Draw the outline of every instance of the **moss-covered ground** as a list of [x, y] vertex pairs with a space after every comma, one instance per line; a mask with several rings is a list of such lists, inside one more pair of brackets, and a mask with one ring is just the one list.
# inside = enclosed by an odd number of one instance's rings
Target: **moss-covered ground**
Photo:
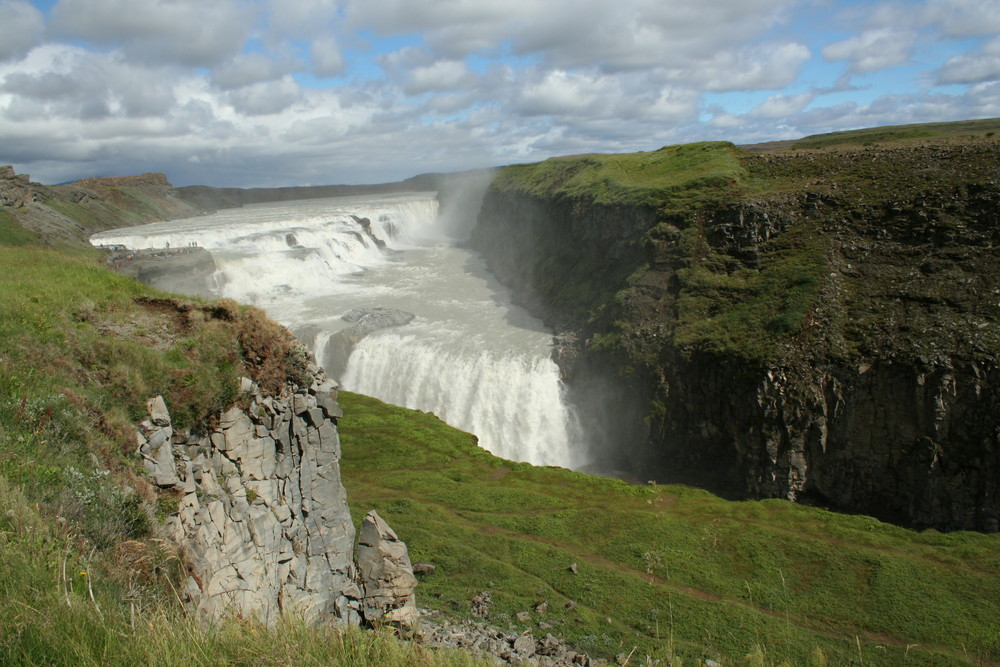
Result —
[[[438, 566], [418, 587], [418, 603], [458, 616], [468, 615], [472, 597], [487, 590], [495, 603], [488, 620], [498, 627], [558, 634], [581, 649], [603, 657], [632, 652], [697, 665], [696, 659], [711, 658], [727, 664], [936, 665], [1000, 663], [1000, 630], [995, 621], [1000, 609], [1000, 537], [969, 533], [912, 532], [862, 516], [847, 516], [781, 501], [727, 502], [702, 491], [677, 486], [639, 486], [555, 468], [540, 468], [499, 459], [478, 448], [473, 437], [446, 426], [434, 416], [390, 406], [368, 397], [342, 393], [343, 476], [356, 519], [375, 506], [409, 545], [412, 558]], [[518, 612], [530, 612], [530, 623], [517, 621]]]

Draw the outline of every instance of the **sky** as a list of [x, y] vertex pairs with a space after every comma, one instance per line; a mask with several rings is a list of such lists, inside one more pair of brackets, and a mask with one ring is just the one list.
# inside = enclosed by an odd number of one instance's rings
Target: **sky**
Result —
[[1000, 0], [244, 0], [0, 0], [0, 161], [44, 184], [89, 177], [164, 171], [173, 184], [247, 187], [387, 182], [414, 175], [536, 161], [559, 155], [644, 151], [691, 141], [724, 140], [745, 144], [879, 125], [1000, 117]]

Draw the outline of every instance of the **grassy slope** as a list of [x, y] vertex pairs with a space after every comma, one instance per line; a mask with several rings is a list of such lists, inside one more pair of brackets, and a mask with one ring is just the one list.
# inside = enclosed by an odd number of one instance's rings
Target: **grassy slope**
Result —
[[296, 372], [288, 334], [255, 310], [228, 304], [181, 303], [106, 270], [91, 250], [56, 251], [36, 245], [34, 237], [0, 215], [0, 372], [0, 600], [0, 665], [172, 664], [177, 665], [341, 664], [396, 665], [471, 664], [465, 655], [440, 655], [396, 642], [391, 636], [306, 628], [292, 618], [280, 628], [268, 629], [235, 620], [209, 632], [181, 614], [172, 593], [181, 580], [179, 556], [156, 538], [156, 522], [177, 505], [171, 495], [156, 493], [144, 479], [135, 456], [134, 424], [143, 416], [145, 398], [163, 393], [180, 425], [193, 425], [235, 399], [238, 375], [255, 376], [266, 385]]
[[[915, 533], [860, 516], [847, 516], [779, 501], [734, 503], [688, 488], [642, 486], [501, 460], [477, 448], [473, 437], [446, 426], [433, 416], [386, 405], [370, 398], [343, 393], [344, 418], [341, 422], [344, 479], [357, 520], [374, 505], [408, 543], [413, 559], [434, 562], [439, 569], [418, 587], [419, 603], [461, 616], [468, 611], [470, 598], [487, 589], [496, 603], [489, 621], [501, 627], [534, 628], [537, 636], [551, 631], [595, 655], [637, 652], [662, 657], [709, 657], [730, 664], [751, 664], [763, 654], [765, 664], [812, 664], [820, 651], [831, 664], [1000, 664], [1000, 633], [994, 621], [1000, 611], [1000, 537], [968, 533]], [[532, 623], [517, 623], [515, 614], [530, 610]], [[531, 611], [542, 601], [549, 603], [545, 613]], [[541, 620], [555, 627], [538, 629]]]
[[627, 154], [598, 154], [553, 158], [540, 163], [509, 167], [500, 172], [494, 180], [494, 187], [504, 191], [519, 192], [545, 198], [583, 199], [598, 204], [630, 204], [659, 206], [686, 211], [707, 196], [715, 196], [717, 189], [735, 182], [745, 173], [739, 161], [739, 150], [729, 142], [704, 142], [663, 147], [657, 151]]
[[952, 122], [915, 124], [896, 126], [868, 128], [808, 136], [792, 143], [793, 148], [801, 149], [856, 145], [868, 146], [880, 143], [891, 143], [917, 140], [924, 141], [939, 141], [954, 138], [984, 135], [993, 136], [1000, 128], [1000, 118]]

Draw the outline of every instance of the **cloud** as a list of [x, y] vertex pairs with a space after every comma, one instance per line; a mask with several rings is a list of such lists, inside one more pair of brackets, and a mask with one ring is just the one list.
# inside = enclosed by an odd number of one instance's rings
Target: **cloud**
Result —
[[345, 60], [337, 42], [333, 37], [325, 36], [312, 42], [310, 53], [313, 73], [320, 77], [332, 77], [342, 74], [346, 66]]
[[619, 92], [609, 80], [598, 77], [556, 70], [546, 73], [534, 82], [525, 86], [518, 96], [517, 110], [529, 116], [538, 115], [556, 115], [571, 114], [584, 115], [595, 110], [598, 105], [608, 107], [605, 103], [615, 99], [615, 93]]
[[857, 73], [868, 73], [877, 71], [906, 62], [911, 56], [915, 37], [912, 33], [895, 31], [891, 29], [878, 29], [867, 31], [854, 37], [827, 45], [822, 50], [823, 57], [830, 61], [848, 60], [850, 71]]
[[162, 115], [168, 111], [175, 101], [170, 80], [177, 74], [163, 69], [132, 65], [111, 54], [90, 53], [78, 48], [49, 45], [36, 49], [28, 59], [9, 69], [0, 68], [0, 90], [22, 99], [31, 99], [43, 105], [44, 115], [52, 119], [66, 118], [96, 119], [110, 116], [149, 117]]
[[794, 95], [781, 94], [772, 96], [750, 111], [748, 115], [754, 117], [764, 119], [776, 119], [788, 117], [801, 111], [813, 101], [814, 95], [809, 93]]
[[261, 82], [230, 91], [226, 94], [226, 99], [238, 113], [248, 116], [254, 116], [276, 114], [286, 110], [302, 98], [302, 92], [299, 86], [288, 76], [276, 82]]
[[981, 50], [950, 57], [941, 68], [935, 71], [935, 82], [939, 85], [944, 85], [960, 83], [977, 83], [1000, 79], [1000, 36], [985, 44]]
[[692, 85], [714, 92], [781, 89], [795, 80], [803, 64], [811, 58], [811, 51], [802, 44], [794, 43], [760, 45], [740, 50], [721, 51], [694, 70], [676, 70], [672, 76], [676, 79], [689, 81]]
[[412, 71], [403, 90], [408, 94], [413, 95], [434, 91], [443, 91], [454, 90], [470, 85], [475, 81], [475, 77], [471, 71], [462, 61], [438, 61], [428, 66], [418, 67]]
[[260, 52], [236, 55], [214, 69], [212, 73], [212, 82], [222, 89], [229, 90], [257, 83], [279, 79], [291, 68], [289, 64], [270, 56]]
[[253, 6], [238, 0], [214, 0], [210, 3], [194, 0], [61, 0], [52, 11], [52, 27], [56, 33], [74, 39], [80, 39], [98, 46], [120, 46], [129, 57], [154, 62], [174, 62], [197, 67], [214, 65], [239, 52], [245, 42], [254, 19]]
[[1, 0], [0, 5], [0, 62], [19, 58], [25, 55], [34, 47], [41, 43], [44, 30], [44, 20], [42, 14], [29, 3], [19, 0]]
[[270, 33], [280, 38], [309, 39], [321, 37], [328, 34], [339, 17], [339, 2], [335, 0], [268, 0], [266, 14]]
[[922, 24], [937, 24], [946, 36], [961, 38], [1000, 34], [1000, 11], [995, 0], [928, 0], [920, 16]]
[[422, 32], [428, 49], [439, 57], [457, 59], [470, 55], [508, 52], [521, 56], [534, 56], [551, 69], [568, 69], [598, 66], [610, 71], [660, 66], [675, 67], [712, 57], [718, 50], [726, 50], [734, 43], [743, 43], [782, 20], [792, 0], [747, 0], [737, 3], [726, 0], [703, 0], [697, 4], [656, 0], [620, 0], [612, 4], [604, 0], [552, 0], [542, 3], [531, 0], [457, 0], [433, 3], [404, 0], [354, 0], [345, 4], [345, 15], [349, 25], [366, 26], [385, 36]]

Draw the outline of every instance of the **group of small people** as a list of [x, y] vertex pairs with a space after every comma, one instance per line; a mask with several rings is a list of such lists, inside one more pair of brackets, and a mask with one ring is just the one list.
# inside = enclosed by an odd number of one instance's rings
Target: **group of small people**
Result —
[[[165, 242], [165, 252], [158, 252], [154, 249], [148, 249], [146, 255], [154, 257], [164, 254], [179, 254], [187, 252], [191, 249], [198, 247], [197, 241], [191, 241], [183, 247], [175, 247], [171, 253], [171, 247], [169, 242]], [[120, 268], [131, 263], [142, 255], [142, 249], [135, 249], [123, 255], [115, 255], [112, 259], [115, 268]]]

